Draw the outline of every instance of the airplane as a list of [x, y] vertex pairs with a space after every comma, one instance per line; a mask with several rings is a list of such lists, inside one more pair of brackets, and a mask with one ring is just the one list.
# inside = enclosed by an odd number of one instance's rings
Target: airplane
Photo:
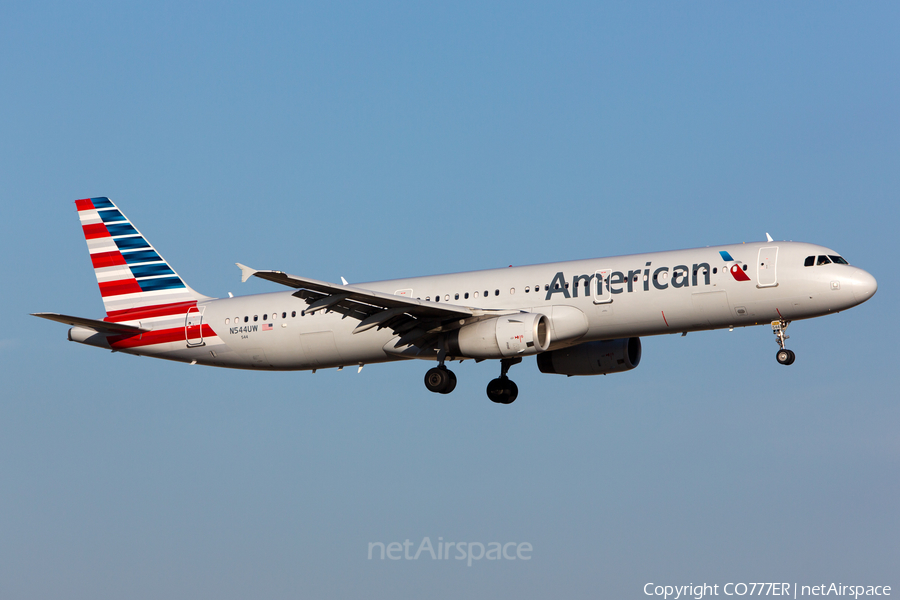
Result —
[[500, 376], [487, 385], [487, 396], [498, 405], [515, 402], [519, 391], [507, 372], [525, 356], [536, 355], [540, 372], [572, 377], [624, 372], [638, 367], [642, 352], [640, 337], [770, 324], [779, 348], [775, 357], [781, 365], [791, 365], [797, 356], [785, 347], [787, 326], [794, 320], [814, 318], [845, 310], [868, 300], [877, 290], [876, 279], [829, 248], [808, 243], [767, 241], [361, 283], [330, 283], [274, 270], [256, 270], [238, 263], [244, 283], [251, 275], [286, 287], [286, 291], [216, 299], [199, 294], [186, 284], [124, 214], [106, 196], [75, 201], [106, 312], [101, 320], [45, 312], [32, 315], [70, 325], [68, 340], [117, 352], [218, 367], [260, 370], [316, 370], [415, 359], [437, 362], [424, 376], [427, 390], [447, 395], [456, 387], [457, 377], [445, 364], [457, 360], [500, 360]]

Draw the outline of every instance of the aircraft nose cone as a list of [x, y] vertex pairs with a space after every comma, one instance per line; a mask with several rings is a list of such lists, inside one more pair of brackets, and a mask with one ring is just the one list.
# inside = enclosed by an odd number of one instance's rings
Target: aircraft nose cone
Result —
[[871, 274], [861, 269], [857, 269], [854, 273], [851, 279], [851, 286], [853, 295], [856, 300], [861, 303], [869, 299], [877, 291], [877, 281]]

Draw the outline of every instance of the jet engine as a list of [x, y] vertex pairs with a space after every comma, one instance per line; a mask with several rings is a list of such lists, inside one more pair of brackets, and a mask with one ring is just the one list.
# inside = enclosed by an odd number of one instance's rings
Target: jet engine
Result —
[[638, 366], [641, 356], [641, 343], [638, 337], [602, 341], [587, 342], [570, 347], [539, 354], [537, 360], [540, 371], [544, 373], [561, 374], [569, 376], [577, 376], [597, 375], [627, 371]]
[[550, 344], [550, 322], [544, 314], [520, 313], [492, 318], [469, 324], [451, 332], [448, 336], [448, 355], [454, 357], [463, 357], [481, 359], [495, 359], [531, 355], [547, 350]]

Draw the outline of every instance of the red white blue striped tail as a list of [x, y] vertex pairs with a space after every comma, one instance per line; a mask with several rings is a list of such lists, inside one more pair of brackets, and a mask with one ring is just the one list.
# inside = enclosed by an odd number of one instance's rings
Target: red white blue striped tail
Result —
[[149, 309], [170, 309], [174, 312], [186, 312], [189, 306], [206, 297], [187, 286], [155, 249], [107, 197], [77, 200], [76, 205], [107, 314], [109, 319], [120, 320], [139, 309], [142, 313]]

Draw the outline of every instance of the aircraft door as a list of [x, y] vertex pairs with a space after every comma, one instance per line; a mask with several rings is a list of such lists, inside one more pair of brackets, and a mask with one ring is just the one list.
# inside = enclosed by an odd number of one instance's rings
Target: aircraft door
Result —
[[188, 347], [195, 347], [204, 345], [202, 330], [203, 317], [202, 312], [198, 307], [194, 306], [187, 311], [185, 319], [185, 328], [186, 342]]
[[593, 302], [596, 304], [610, 303], [612, 300], [609, 285], [609, 280], [611, 272], [611, 269], [600, 269], [595, 272], [593, 287]]
[[777, 262], [778, 246], [766, 247], [760, 248], [757, 263], [757, 288], [777, 286], [776, 267]]

